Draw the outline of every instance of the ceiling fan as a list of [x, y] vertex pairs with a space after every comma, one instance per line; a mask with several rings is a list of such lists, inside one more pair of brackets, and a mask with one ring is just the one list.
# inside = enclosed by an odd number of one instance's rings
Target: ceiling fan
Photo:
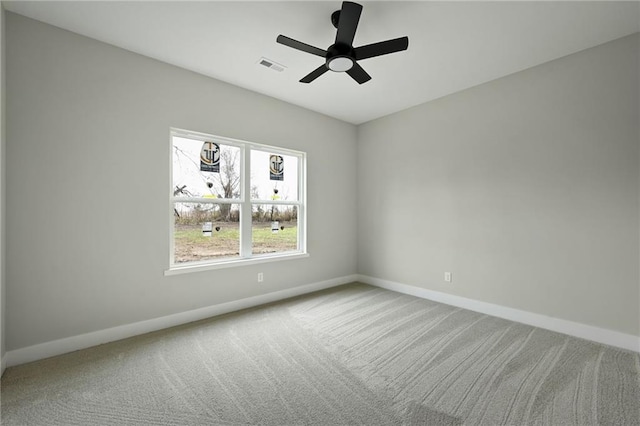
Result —
[[300, 82], [305, 83], [311, 82], [329, 70], [336, 72], [345, 72], [361, 85], [372, 78], [357, 62], [357, 61], [408, 49], [408, 36], [353, 48], [353, 42], [363, 6], [356, 3], [344, 1], [341, 10], [335, 11], [331, 16], [332, 23], [337, 29], [335, 43], [325, 50], [301, 42], [282, 35], [277, 36], [277, 42], [295, 49], [325, 58], [325, 63], [301, 79]]

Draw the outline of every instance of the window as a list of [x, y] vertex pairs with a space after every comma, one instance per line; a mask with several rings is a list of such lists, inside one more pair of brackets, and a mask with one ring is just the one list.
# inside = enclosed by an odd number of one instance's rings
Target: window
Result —
[[286, 149], [182, 130], [171, 129], [172, 172], [171, 201], [171, 248], [170, 271], [208, 268], [287, 258], [305, 254], [305, 153]]

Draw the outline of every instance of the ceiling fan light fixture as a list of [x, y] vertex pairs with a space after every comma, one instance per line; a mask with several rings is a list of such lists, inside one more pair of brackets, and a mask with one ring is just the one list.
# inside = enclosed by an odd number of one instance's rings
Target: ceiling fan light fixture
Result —
[[329, 60], [327, 64], [328, 68], [335, 72], [344, 72], [349, 70], [353, 67], [354, 63], [351, 58], [342, 56], [343, 57], [335, 57]]

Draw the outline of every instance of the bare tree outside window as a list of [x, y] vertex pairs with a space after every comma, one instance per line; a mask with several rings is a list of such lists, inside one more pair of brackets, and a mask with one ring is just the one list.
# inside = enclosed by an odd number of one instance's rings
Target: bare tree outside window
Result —
[[[239, 169], [240, 163], [239, 158], [240, 150], [222, 150], [221, 155], [221, 169], [219, 174], [218, 172], [218, 183], [222, 189], [222, 194], [218, 194], [219, 198], [231, 199], [240, 197], [239, 187], [240, 183], [240, 178]], [[239, 220], [239, 217], [231, 218], [231, 204], [222, 204], [220, 207], [221, 216], [226, 221]]]

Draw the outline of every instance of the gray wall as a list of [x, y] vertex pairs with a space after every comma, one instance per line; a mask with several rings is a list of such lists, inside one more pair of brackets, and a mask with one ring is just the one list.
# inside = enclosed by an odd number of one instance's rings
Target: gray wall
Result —
[[[639, 143], [638, 68], [639, 36], [635, 34], [363, 125], [358, 128], [358, 270], [362, 274], [636, 335], [640, 334], [639, 319]], [[443, 283], [443, 272], [453, 272], [453, 283]]]
[[[48, 341], [348, 275], [356, 273], [355, 192], [356, 128], [352, 125], [86, 38], [7, 12], [7, 224], [7, 328], [8, 351]], [[308, 246], [310, 258], [164, 277], [169, 259], [169, 126], [302, 150], [308, 152]], [[264, 271], [265, 283], [257, 284], [256, 274]]]
[[[7, 137], [6, 158], [6, 251], [7, 295], [11, 303], [3, 310], [8, 350], [360, 272], [368, 275], [633, 334], [640, 334], [639, 225], [640, 186], [638, 36], [622, 39], [381, 119], [355, 127], [312, 112], [9, 13], [6, 20]], [[164, 277], [169, 253], [168, 175], [170, 126], [308, 151], [309, 193], [309, 259]], [[442, 283], [443, 271], [453, 271], [453, 284]], [[255, 282], [258, 271], [265, 272], [265, 284]]]

